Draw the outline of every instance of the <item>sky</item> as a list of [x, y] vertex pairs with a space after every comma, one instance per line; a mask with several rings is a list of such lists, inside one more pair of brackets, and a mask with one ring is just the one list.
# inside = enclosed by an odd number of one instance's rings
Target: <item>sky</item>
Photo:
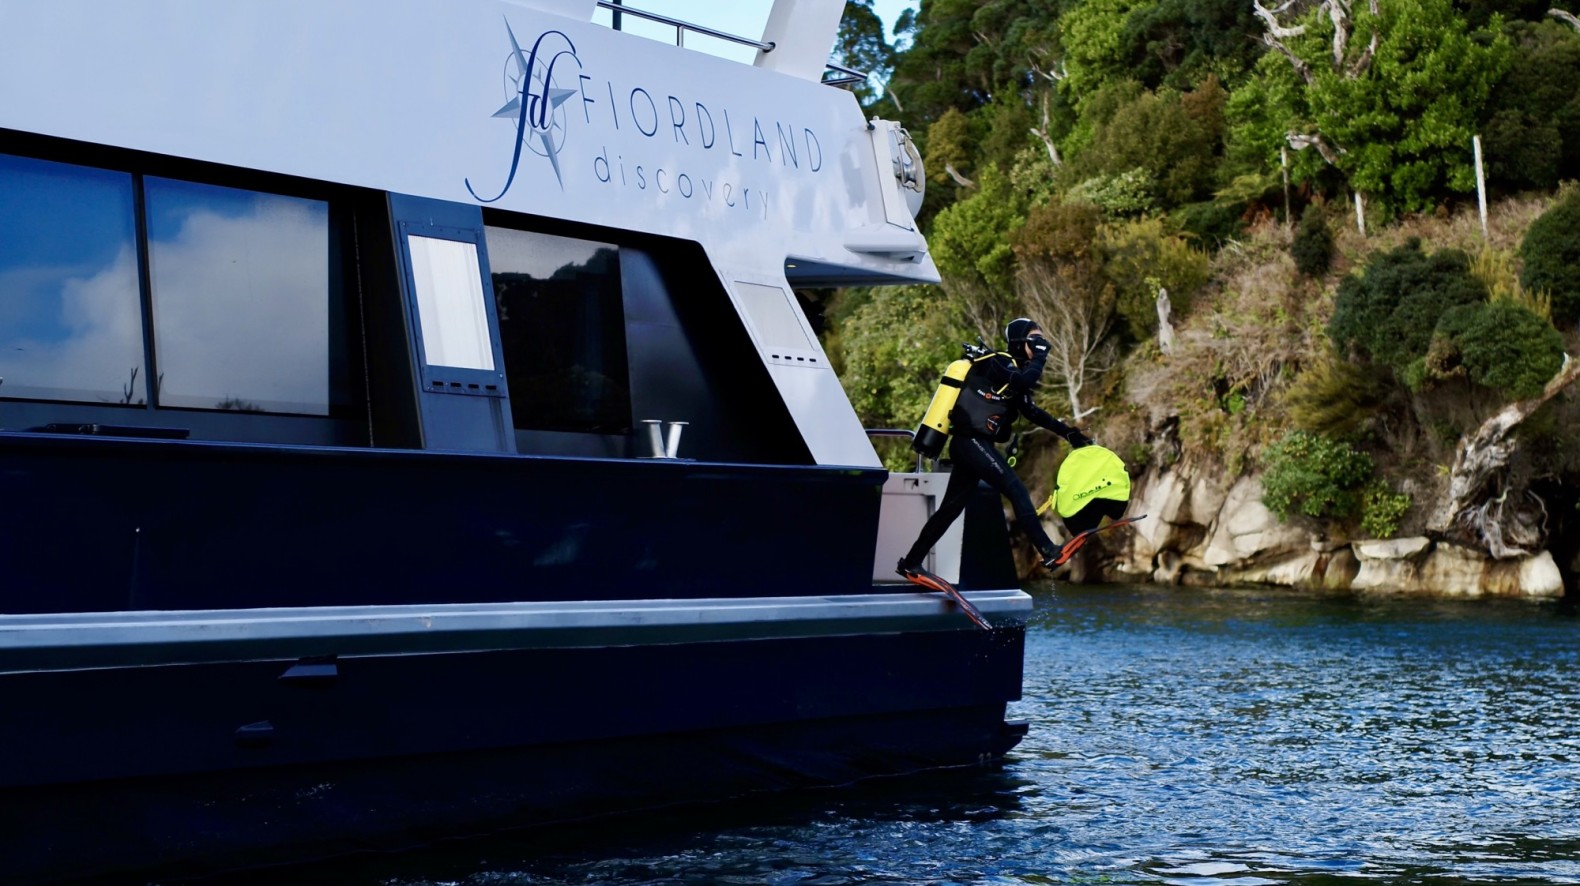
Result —
[[[628, 5], [729, 33], [754, 38], [760, 37], [773, 0], [655, 0], [625, 0]], [[755, 50], [695, 35], [687, 35], [687, 46], [750, 62]], [[873, 8], [884, 22], [892, 43], [893, 24], [906, 8], [916, 8], [917, 0], [875, 0]], [[673, 41], [674, 29], [649, 23], [632, 22], [627, 18], [626, 30], [637, 31], [644, 26], [668, 40]], [[607, 22], [608, 12], [600, 9], [598, 21]]]

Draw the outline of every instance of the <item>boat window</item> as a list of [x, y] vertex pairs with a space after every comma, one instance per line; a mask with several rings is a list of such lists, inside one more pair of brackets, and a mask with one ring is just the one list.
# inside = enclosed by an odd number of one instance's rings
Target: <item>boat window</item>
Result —
[[330, 332], [331, 290], [329, 215], [326, 202], [152, 177], [145, 178], [145, 193], [156, 367], [159, 374], [157, 400], [161, 406], [316, 415], [328, 415], [332, 401]]
[[611, 244], [488, 226], [486, 236], [514, 422], [516, 429], [615, 434], [628, 433], [632, 426], [630, 388], [618, 248]]
[[736, 281], [734, 286], [764, 347], [774, 349], [812, 350], [813, 346], [790, 301], [791, 296], [779, 287]]
[[0, 155], [0, 311], [0, 397], [134, 405], [145, 403], [145, 370], [132, 175], [39, 160]]
[[407, 238], [426, 360], [429, 365], [493, 371], [494, 363], [477, 250], [475, 243], [412, 235]]

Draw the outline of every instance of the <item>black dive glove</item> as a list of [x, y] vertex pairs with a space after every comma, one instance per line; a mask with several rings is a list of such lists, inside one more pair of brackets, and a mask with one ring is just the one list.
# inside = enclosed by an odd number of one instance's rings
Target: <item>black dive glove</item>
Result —
[[1077, 429], [1071, 428], [1069, 432], [1065, 435], [1065, 439], [1069, 442], [1073, 449], [1077, 449], [1094, 444], [1094, 441]]
[[1028, 344], [1032, 350], [1033, 359], [1045, 359], [1049, 352], [1049, 344], [1044, 338], [1036, 337], [1028, 340]]

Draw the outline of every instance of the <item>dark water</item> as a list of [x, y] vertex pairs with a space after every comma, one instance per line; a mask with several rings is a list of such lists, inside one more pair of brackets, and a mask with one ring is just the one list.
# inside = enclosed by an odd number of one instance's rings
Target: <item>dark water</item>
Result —
[[291, 882], [425, 886], [431, 884], [731, 883], [736, 884], [962, 883], [1059, 883], [1312, 884], [1359, 880], [1416, 883], [1580, 881], [1580, 623], [1547, 604], [1316, 599], [1290, 592], [1068, 587], [1032, 590], [1038, 603], [1028, 636], [1025, 697], [1010, 713], [1031, 721], [1030, 735], [1000, 772], [973, 771], [741, 802], [663, 818], [500, 836], [417, 853], [344, 862], [290, 874]]

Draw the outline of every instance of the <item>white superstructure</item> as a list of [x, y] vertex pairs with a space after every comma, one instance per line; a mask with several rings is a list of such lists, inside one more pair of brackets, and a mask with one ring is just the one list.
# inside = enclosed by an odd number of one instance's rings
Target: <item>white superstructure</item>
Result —
[[870, 126], [852, 95], [807, 79], [809, 51], [787, 41], [832, 33], [840, 3], [804, 2], [771, 15], [768, 28], [781, 42], [754, 67], [613, 31], [591, 21], [596, 3], [402, 0], [51, 0], [0, 1], [0, 128], [622, 229], [657, 232], [701, 243], [751, 330], [765, 362], [818, 463], [873, 465], [877, 460], [791, 292], [797, 267], [823, 281], [931, 282], [937, 279], [899, 180], [913, 160], [892, 125]]

